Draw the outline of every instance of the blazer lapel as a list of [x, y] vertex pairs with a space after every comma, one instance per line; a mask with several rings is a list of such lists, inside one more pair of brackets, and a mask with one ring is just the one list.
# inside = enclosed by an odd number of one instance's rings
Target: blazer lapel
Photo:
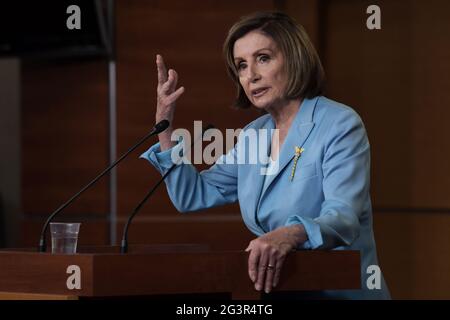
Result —
[[[295, 146], [302, 147], [308, 137], [314, 126], [313, 118], [313, 114], [318, 97], [311, 99], [304, 99], [296, 116], [293, 122], [286, 138], [281, 147], [279, 156], [278, 171], [272, 175], [265, 176], [268, 180], [261, 193], [260, 200], [264, 197], [265, 193], [270, 186], [285, 168], [292, 160], [295, 154]], [[264, 182], [264, 176], [262, 181]]]

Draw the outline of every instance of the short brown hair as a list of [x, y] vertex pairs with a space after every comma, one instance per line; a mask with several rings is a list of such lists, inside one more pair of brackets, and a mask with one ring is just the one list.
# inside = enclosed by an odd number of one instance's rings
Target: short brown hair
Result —
[[238, 71], [235, 65], [233, 51], [235, 42], [250, 31], [257, 30], [270, 37], [275, 41], [282, 53], [286, 62], [285, 66], [288, 77], [287, 88], [285, 94], [286, 99], [310, 98], [323, 94], [325, 83], [325, 76], [320, 59], [304, 28], [289, 16], [280, 12], [258, 12], [253, 14], [243, 17], [231, 27], [229, 31], [223, 47], [223, 51], [227, 65], [227, 71], [230, 76], [237, 87], [237, 97], [233, 106], [240, 108], [247, 108], [252, 106], [243, 89], [239, 81]]

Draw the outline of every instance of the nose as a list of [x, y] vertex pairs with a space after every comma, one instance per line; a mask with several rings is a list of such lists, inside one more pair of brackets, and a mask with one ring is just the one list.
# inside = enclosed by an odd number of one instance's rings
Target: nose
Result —
[[249, 71], [247, 77], [248, 75], [248, 81], [251, 83], [256, 83], [261, 77], [260, 73], [259, 73], [257, 68], [256, 65], [253, 64], [249, 66], [248, 71]]

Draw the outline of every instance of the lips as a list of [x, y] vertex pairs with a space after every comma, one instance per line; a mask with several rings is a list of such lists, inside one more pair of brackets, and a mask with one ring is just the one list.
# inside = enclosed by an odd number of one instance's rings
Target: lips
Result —
[[269, 88], [267, 87], [260, 87], [262, 88], [258, 88], [251, 91], [252, 96], [257, 97], [259, 97], [263, 95], [267, 92]]

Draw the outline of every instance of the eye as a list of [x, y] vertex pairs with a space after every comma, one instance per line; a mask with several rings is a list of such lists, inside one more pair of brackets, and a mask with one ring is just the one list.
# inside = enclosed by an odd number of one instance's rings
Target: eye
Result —
[[263, 62], [262, 63], [266, 62], [270, 60], [270, 56], [269, 56], [265, 54], [262, 54], [258, 56], [258, 58], [259, 62]]
[[244, 62], [240, 62], [236, 67], [237, 67], [237, 70], [242, 70], [246, 68], [246, 64]]

